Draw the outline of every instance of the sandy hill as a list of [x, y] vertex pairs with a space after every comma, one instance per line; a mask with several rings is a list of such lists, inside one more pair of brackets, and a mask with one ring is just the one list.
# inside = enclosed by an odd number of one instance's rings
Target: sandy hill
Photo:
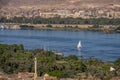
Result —
[[46, 8], [53, 8], [51, 7], [58, 8], [71, 8], [84, 7], [99, 6], [103, 6], [111, 4], [116, 4], [120, 5], [120, 0], [0, 0], [0, 7], [16, 7], [27, 6], [25, 7], [35, 6], [36, 8], [36, 6], [41, 8], [45, 7]]

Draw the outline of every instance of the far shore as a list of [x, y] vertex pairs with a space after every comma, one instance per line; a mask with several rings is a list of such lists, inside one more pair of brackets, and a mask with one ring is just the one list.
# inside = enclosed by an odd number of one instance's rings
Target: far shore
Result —
[[79, 31], [98, 31], [111, 33], [112, 32], [120, 33], [120, 26], [118, 25], [96, 25], [82, 24], [34, 24], [26, 23], [28, 24], [23, 23], [25, 24], [17, 23], [0, 23], [0, 26], [4, 26], [4, 28], [9, 29], [31, 29], [46, 30], [64, 30]]

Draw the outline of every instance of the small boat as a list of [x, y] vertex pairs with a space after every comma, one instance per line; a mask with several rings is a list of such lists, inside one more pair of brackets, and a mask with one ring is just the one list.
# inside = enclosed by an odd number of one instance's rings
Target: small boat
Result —
[[1, 24], [0, 29], [3, 29], [6, 28], [2, 25]]
[[81, 41], [79, 41], [77, 46], [77, 50], [80, 50], [82, 46], [81, 43]]
[[115, 71], [115, 68], [111, 67], [110, 66], [110, 71]]

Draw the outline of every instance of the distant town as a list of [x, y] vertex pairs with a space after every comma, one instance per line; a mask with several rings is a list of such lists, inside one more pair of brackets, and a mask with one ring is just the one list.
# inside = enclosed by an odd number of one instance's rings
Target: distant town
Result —
[[27, 7], [26, 9], [26, 6], [18, 7], [20, 8], [12, 7], [4, 7], [0, 9], [0, 18], [5, 17], [8, 19], [10, 19], [14, 17], [22, 17], [29, 18], [33, 17], [32, 18], [36, 17], [47, 18], [52, 18], [56, 17], [65, 18], [69, 17], [76, 18], [86, 18], [84, 19], [89, 18], [120, 18], [120, 5], [109, 4], [111, 5], [107, 6], [100, 7], [96, 7], [92, 6], [94, 7], [84, 8], [77, 8], [65, 9], [67, 8], [59, 9], [55, 8], [45, 9], [41, 9], [38, 7]]

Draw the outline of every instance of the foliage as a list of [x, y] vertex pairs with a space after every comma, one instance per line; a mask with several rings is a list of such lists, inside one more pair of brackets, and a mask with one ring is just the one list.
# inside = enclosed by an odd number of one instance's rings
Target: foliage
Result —
[[78, 57], [75, 55], [70, 55], [65, 58], [68, 60], [78, 60]]
[[61, 77], [62, 72], [58, 70], [55, 70], [49, 73], [52, 77], [53, 76]]
[[120, 58], [118, 59], [114, 62], [114, 66], [116, 70], [114, 71], [116, 71], [116, 75], [120, 76]]
[[57, 17], [53, 18], [44, 18], [38, 17], [32, 18], [18, 17], [13, 17], [12, 19], [8, 19], [4, 17], [0, 19], [0, 22], [3, 23], [27, 23], [42, 24], [90, 24], [97, 25], [95, 24], [100, 25], [120, 25], [119, 21], [120, 23], [120, 18], [115, 18], [117, 19], [113, 18], [111, 19], [105, 18], [91, 18], [87, 19], [77, 18], [70, 18], [72, 17], [65, 18], [61, 18]]
[[[42, 49], [36, 49], [32, 51], [28, 51], [24, 50], [24, 46], [22, 44], [18, 45], [14, 44], [12, 45], [4, 44], [0, 44], [0, 69], [6, 73], [16, 73], [26, 71], [30, 72], [34, 72], [34, 57], [38, 58], [37, 59], [38, 75], [42, 75], [46, 73], [47, 73], [52, 76], [57, 76], [59, 78], [69, 78], [67, 77], [75, 78], [81, 76], [77, 74], [80, 74], [85, 73], [86, 76], [91, 75], [94, 77], [96, 77], [101, 78], [105, 80], [105, 79], [109, 79], [113, 76], [120, 76], [120, 59], [116, 60], [113, 64], [106, 63], [94, 58], [91, 58], [87, 60], [81, 59], [83, 60], [79, 60], [76, 55], [71, 55], [66, 57], [59, 55], [52, 53], [54, 52], [49, 51], [45, 51]], [[116, 71], [110, 72], [110, 66], [112, 66], [116, 69], [114, 70]]]
[[23, 29], [34, 29], [34, 26], [22, 25], [20, 25], [20, 28]]
[[53, 26], [49, 24], [45, 26], [51, 28]]

